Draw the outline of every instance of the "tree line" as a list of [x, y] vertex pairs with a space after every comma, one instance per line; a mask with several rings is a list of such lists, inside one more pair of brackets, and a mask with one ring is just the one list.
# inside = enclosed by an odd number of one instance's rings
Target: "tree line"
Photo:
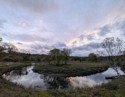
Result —
[[101, 60], [109, 62], [106, 64], [109, 64], [113, 66], [118, 66], [122, 61], [124, 65], [125, 58], [125, 54], [124, 43], [121, 39], [112, 37], [108, 37], [110, 38], [105, 38], [101, 45], [102, 47], [102, 51], [97, 52], [97, 54], [93, 53], [91, 53], [86, 57], [76, 57], [70, 56], [71, 52], [71, 50], [66, 48], [62, 49], [63, 50], [55, 48], [49, 51], [49, 53], [45, 55], [43, 54], [38, 54], [22, 53], [18, 52], [18, 49], [14, 45], [10, 43], [6, 43], [2, 41], [2, 38], [0, 38], [0, 61], [10, 61], [21, 62], [32, 61], [36, 62], [45, 61], [49, 63], [47, 64], [53, 64], [57, 65], [66, 64], [68, 63], [68, 60], [81, 61], [79, 62], [86, 61], [94, 62], [103, 61]]

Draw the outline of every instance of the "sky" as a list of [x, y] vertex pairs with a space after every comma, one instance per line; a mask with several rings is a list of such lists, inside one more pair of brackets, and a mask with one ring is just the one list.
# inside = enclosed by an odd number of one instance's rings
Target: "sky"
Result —
[[98, 45], [107, 37], [118, 37], [123, 40], [124, 40], [125, 34], [125, 0], [0, 0], [0, 35], [3, 39], [3, 41], [14, 44], [17, 47], [20, 52], [26, 52], [34, 54], [47, 54], [51, 49], [56, 48], [62, 49], [65, 48], [71, 49], [72, 52], [71, 55], [76, 56], [85, 56], [93, 52], [97, 52]]

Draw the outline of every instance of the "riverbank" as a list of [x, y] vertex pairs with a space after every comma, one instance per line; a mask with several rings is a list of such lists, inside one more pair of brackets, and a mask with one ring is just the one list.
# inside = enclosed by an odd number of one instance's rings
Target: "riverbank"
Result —
[[51, 65], [41, 64], [34, 67], [33, 71], [36, 72], [43, 74], [50, 74], [62, 76], [84, 76], [93, 74], [105, 71], [108, 67], [106, 64], [104, 64], [97, 62], [93, 63], [95, 62], [81, 62], [83, 63], [75, 61], [73, 62], [69, 62], [68, 65], [59, 66]]
[[26, 67], [32, 65], [29, 63], [22, 63], [14, 62], [16, 63], [12, 62], [0, 62], [0, 97], [54, 97], [52, 96], [48, 96], [50, 95], [46, 92], [48, 91], [40, 91], [40, 92], [31, 88], [24, 88], [23, 86], [19, 85], [17, 85], [9, 81], [5, 80], [2, 76], [3, 73], [6, 73], [12, 70], [24, 68], [22, 67]]
[[125, 97], [125, 91], [124, 93], [125, 85], [125, 78], [121, 78], [119, 81], [119, 85], [117, 80], [114, 80], [106, 84], [103, 84], [103, 85], [92, 88], [88, 88], [80, 89], [79, 88], [72, 90], [54, 90], [48, 91], [53, 95], [55, 96], [53, 97]]
[[15, 69], [19, 69], [24, 67], [32, 65], [29, 63], [22, 63], [14, 62], [16, 63], [12, 62], [0, 62], [0, 76], [2, 76], [2, 74], [10, 71], [14, 69], [15, 71]]
[[[125, 89], [125, 78], [120, 78], [119, 83], [120, 84], [119, 86], [117, 80], [114, 80], [108, 83], [109, 84], [104, 84], [104, 85], [91, 88], [77, 89], [79, 88], [71, 90], [64, 89], [66, 90], [47, 90], [45, 91], [41, 90], [37, 90], [30, 88], [25, 88], [21, 86], [14, 84], [6, 80], [1, 77], [0, 78], [0, 97], [124, 97], [125, 93], [124, 91]], [[18, 63], [11, 63], [11, 65], [6, 65], [9, 63], [3, 63], [1, 64], [0, 62], [0, 73], [3, 74], [1, 73], [5, 72], [9, 70], [13, 70], [14, 68], [18, 68], [29, 65], [30, 64]], [[1, 71], [2, 69], [2, 72]]]

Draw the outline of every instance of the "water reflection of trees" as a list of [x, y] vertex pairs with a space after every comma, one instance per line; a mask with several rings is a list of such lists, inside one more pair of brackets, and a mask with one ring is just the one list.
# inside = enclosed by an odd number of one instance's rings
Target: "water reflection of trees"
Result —
[[28, 73], [27, 68], [21, 68], [23, 69], [14, 70], [12, 71], [12, 75], [15, 76], [27, 75]]
[[22, 69], [13, 70], [13, 71], [6, 73], [5, 78], [9, 79], [10, 80], [18, 79], [23, 75], [27, 75], [28, 73], [27, 69], [26, 68], [22, 68]]
[[69, 85], [68, 82], [65, 77], [56, 76], [52, 76], [44, 75], [44, 82], [47, 83], [48, 87], [48, 89], [59, 89], [68, 88]]

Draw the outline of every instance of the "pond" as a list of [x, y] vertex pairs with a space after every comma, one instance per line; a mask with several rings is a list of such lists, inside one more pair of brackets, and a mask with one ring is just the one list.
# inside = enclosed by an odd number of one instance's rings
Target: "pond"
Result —
[[[5, 74], [3, 74], [3, 77], [8, 80], [14, 83], [21, 85], [25, 87], [30, 87], [40, 89], [66, 89], [64, 88], [68, 89], [79, 88], [92, 87], [103, 84], [103, 83], [107, 83], [112, 80], [109, 80], [105, 79], [105, 77], [110, 76], [114, 76], [118, 74], [113, 70], [115, 69], [109, 68], [105, 71], [100, 73], [93, 74], [88, 76], [85, 76], [65, 77], [50, 75], [41, 74], [33, 72], [33, 70], [31, 70], [35, 67], [33, 66], [28, 66], [30, 67], [26, 67], [19, 70], [14, 70]], [[122, 75], [124, 75], [124, 73], [118, 66], [118, 72]]]

